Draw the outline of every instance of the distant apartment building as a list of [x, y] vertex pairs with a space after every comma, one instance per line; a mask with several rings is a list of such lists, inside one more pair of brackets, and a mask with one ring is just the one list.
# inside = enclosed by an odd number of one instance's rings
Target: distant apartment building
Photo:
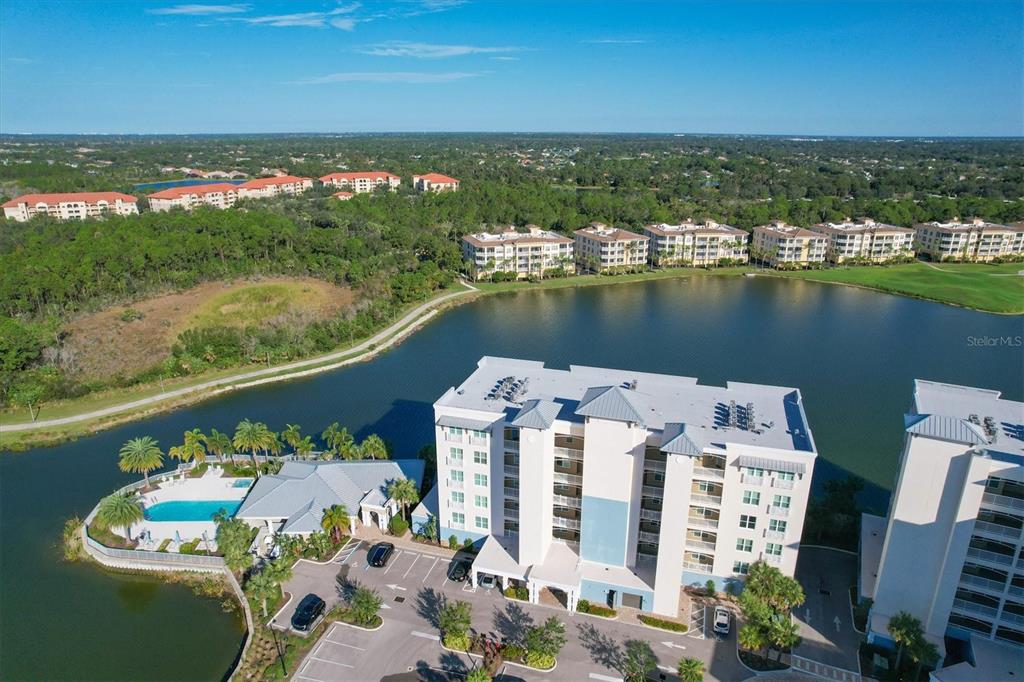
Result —
[[511, 226], [499, 233], [478, 233], [465, 235], [462, 240], [463, 258], [471, 264], [476, 279], [491, 277], [495, 272], [514, 273], [517, 279], [532, 277], [542, 277], [548, 271], [561, 268], [571, 273], [574, 267], [574, 243], [572, 239], [551, 231], [544, 230], [534, 225], [528, 225], [523, 233]]
[[190, 210], [198, 206], [210, 206], [215, 208], [224, 209], [233, 206], [238, 197], [238, 186], [227, 183], [214, 183], [216, 184], [185, 186], [166, 189], [148, 196], [150, 209], [155, 212], [164, 212], [176, 208]]
[[886, 518], [864, 515], [862, 525], [860, 595], [873, 600], [868, 623], [868, 641], [895, 646], [887, 629], [890, 619], [902, 610], [921, 620], [926, 638], [944, 653], [944, 637], [966, 640], [976, 637], [1024, 645], [1024, 403], [1003, 399], [997, 391], [919, 380], [915, 382], [911, 412], [905, 416], [905, 439], [897, 478]]
[[124, 216], [138, 213], [137, 201], [136, 197], [117, 192], [77, 192], [69, 193], [29, 194], [20, 196], [6, 202], [2, 205], [5, 217], [21, 222], [26, 221], [38, 215], [44, 215], [61, 220], [84, 219], [98, 217], [110, 213]]
[[267, 198], [282, 195], [294, 195], [301, 194], [312, 188], [312, 179], [287, 175], [261, 178], [248, 181], [238, 186], [238, 198]]
[[649, 256], [651, 263], [657, 266], [689, 265], [697, 267], [714, 266], [723, 262], [744, 263], [748, 262], [747, 232], [736, 228], [711, 221], [700, 223], [686, 221], [675, 225], [663, 224], [653, 224], [645, 227], [644, 232], [649, 238]]
[[753, 562], [765, 561], [792, 577], [796, 565], [816, 452], [798, 389], [729, 382], [725, 387], [701, 386], [695, 378], [578, 366], [564, 370], [548, 368], [538, 362], [484, 356], [473, 373], [434, 402], [438, 479], [437, 517], [441, 539], [471, 540], [481, 546], [472, 568], [473, 583], [482, 574], [494, 575], [504, 588], [511, 582], [526, 587], [534, 604], [547, 589], [572, 612], [581, 598], [615, 607], [627, 606], [676, 617], [682, 586], [741, 583]]
[[826, 236], [803, 228], [789, 225], [782, 221], [773, 221], [772, 223], [754, 228], [751, 245], [751, 252], [764, 262], [776, 268], [800, 268], [813, 266], [825, 262], [828, 240]]
[[949, 222], [930, 222], [915, 225], [916, 237], [916, 247], [918, 254], [927, 256], [934, 261], [954, 260], [986, 262], [1002, 258], [1018, 258], [1024, 255], [1024, 227], [990, 223], [978, 218], [965, 222], [955, 219]]
[[450, 191], [458, 191], [460, 184], [460, 180], [438, 173], [428, 173], [424, 175], [413, 175], [413, 185], [416, 190], [421, 191], [431, 191], [435, 192]]
[[602, 223], [594, 222], [588, 227], [575, 231], [575, 257], [577, 265], [583, 270], [597, 272], [634, 269], [645, 266], [648, 259], [648, 247], [649, 237], [617, 228], [611, 228]]
[[913, 256], [915, 230], [876, 222], [868, 218], [852, 220], [847, 219], [841, 222], [830, 222], [811, 225], [808, 230], [827, 236], [826, 260], [834, 263], [857, 262], [882, 263]]
[[393, 191], [398, 188], [401, 182], [400, 177], [384, 171], [358, 171], [354, 172], [336, 172], [318, 178], [325, 185], [338, 188], [346, 188], [355, 193], [369, 193], [383, 187]]

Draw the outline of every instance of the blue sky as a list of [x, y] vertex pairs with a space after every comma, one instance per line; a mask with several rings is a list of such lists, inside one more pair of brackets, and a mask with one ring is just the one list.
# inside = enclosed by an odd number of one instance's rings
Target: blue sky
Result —
[[514, 2], [444, 0], [241, 2], [59, 2], [3, 0], [0, 10], [0, 133], [360, 132], [365, 131], [586, 131], [873, 135], [1023, 135], [1024, 5], [1020, 0], [961, 2], [684, 2]]

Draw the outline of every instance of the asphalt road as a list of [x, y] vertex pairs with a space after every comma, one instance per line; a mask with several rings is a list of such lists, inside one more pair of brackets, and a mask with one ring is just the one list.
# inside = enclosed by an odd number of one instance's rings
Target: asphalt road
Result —
[[854, 630], [849, 598], [849, 589], [857, 580], [857, 556], [849, 553], [825, 548], [801, 547], [795, 577], [804, 586], [806, 600], [804, 605], [795, 609], [794, 614], [801, 626], [802, 644], [793, 652], [798, 656], [822, 664], [849, 671], [858, 671], [859, 666], [857, 653], [861, 635]]

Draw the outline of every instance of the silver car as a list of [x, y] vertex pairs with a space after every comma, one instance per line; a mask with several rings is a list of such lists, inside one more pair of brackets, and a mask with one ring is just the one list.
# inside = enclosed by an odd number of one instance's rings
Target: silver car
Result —
[[719, 606], [715, 608], [713, 630], [718, 635], [723, 636], [728, 636], [730, 629], [730, 612], [724, 607]]

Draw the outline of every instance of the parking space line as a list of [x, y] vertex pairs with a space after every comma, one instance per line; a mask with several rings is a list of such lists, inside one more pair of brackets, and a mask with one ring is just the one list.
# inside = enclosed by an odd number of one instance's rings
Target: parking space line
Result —
[[430, 574], [433, 569], [437, 564], [438, 563], [440, 558], [435, 558], [434, 563], [431, 565], [426, 574], [421, 582], [421, 583], [425, 583], [429, 577]]
[[591, 672], [589, 674], [589, 678], [606, 682], [622, 682], [624, 678], [611, 676]]
[[341, 642], [338, 642], [326, 637], [324, 639], [325, 642], [344, 647], [361, 651], [366, 651], [366, 649], [352, 645]]
[[328, 659], [320, 658], [316, 656], [310, 656], [310, 659], [313, 660], [352, 669], [354, 668], [354, 666], [347, 664], [334, 661]]
[[410, 635], [434, 641], [439, 641], [440, 637], [435, 634], [425, 633], [418, 631], [410, 631]]
[[397, 555], [390, 561], [388, 566], [384, 572], [385, 576], [393, 567], [398, 558], [404, 553], [404, 550], [399, 550]]
[[298, 672], [293, 679], [297, 679], [308, 680], [311, 682], [324, 682], [317, 678], [313, 678], [305, 676]]
[[418, 560], [422, 555], [417, 554], [414, 559], [413, 561], [406, 570], [402, 577], [405, 578]]

